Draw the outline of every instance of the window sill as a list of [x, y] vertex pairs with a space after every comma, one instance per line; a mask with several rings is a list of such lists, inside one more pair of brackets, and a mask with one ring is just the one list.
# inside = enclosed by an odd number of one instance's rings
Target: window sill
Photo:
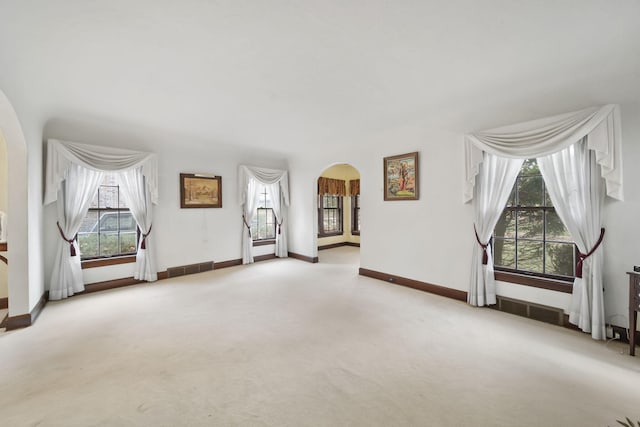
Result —
[[501, 281], [517, 284], [566, 293], [572, 293], [573, 283], [571, 282], [540, 277], [503, 271], [495, 271], [495, 279]]
[[330, 233], [318, 234], [318, 238], [330, 237], [339, 236], [345, 235], [344, 234], [344, 232], [336, 232], [334, 233]]
[[93, 259], [81, 261], [82, 270], [83, 269], [95, 268], [100, 267], [114, 265], [129, 263], [132, 263], [136, 261], [136, 255], [127, 255], [129, 256], [124, 256], [108, 258], [103, 258]]
[[269, 239], [267, 240], [259, 240], [253, 241], [253, 246], [255, 247], [260, 246], [271, 245], [275, 244], [275, 239]]

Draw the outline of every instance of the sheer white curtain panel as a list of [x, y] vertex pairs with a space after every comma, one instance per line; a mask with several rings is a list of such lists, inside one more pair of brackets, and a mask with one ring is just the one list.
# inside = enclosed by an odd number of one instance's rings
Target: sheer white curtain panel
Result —
[[584, 255], [592, 253], [579, 262], [573, 286], [572, 300], [570, 308], [569, 321], [585, 332], [591, 333], [593, 339], [606, 340], [605, 327], [603, 285], [603, 248], [601, 244], [603, 235], [602, 208], [604, 201], [604, 190], [596, 159], [596, 153], [588, 149], [588, 144], [586, 139], [554, 154], [536, 159], [552, 202], [559, 217], [567, 228], [580, 253]]
[[489, 153], [484, 153], [484, 160], [481, 165], [475, 190], [474, 211], [476, 243], [473, 250], [470, 289], [468, 295], [468, 304], [475, 306], [491, 305], [496, 303], [496, 294], [492, 250], [490, 241], [495, 227], [503, 211], [522, 165], [524, 159], [510, 159], [493, 155]]
[[283, 227], [285, 219], [286, 206], [283, 206], [279, 183], [266, 185], [267, 191], [271, 200], [276, 221], [275, 248], [275, 256], [283, 258], [288, 257], [287, 239], [286, 232], [286, 227]]
[[136, 255], [136, 265], [133, 278], [152, 282], [157, 280], [157, 270], [155, 258], [155, 250], [152, 219], [153, 217], [153, 208], [151, 200], [151, 194], [146, 184], [146, 180], [141, 167], [124, 171], [118, 173], [119, 182], [123, 197], [140, 231], [140, 238], [138, 244]]
[[103, 177], [103, 172], [88, 169], [76, 164], [71, 164], [67, 170], [66, 177], [60, 186], [57, 207], [57, 223], [58, 233], [57, 246], [49, 293], [49, 300], [58, 300], [66, 298], [84, 290], [81, 267], [80, 252], [75, 237], [78, 232]]
[[244, 195], [243, 214], [242, 250], [242, 260], [243, 264], [249, 264], [254, 262], [253, 251], [253, 241], [251, 231], [251, 224], [255, 215], [259, 196], [258, 190], [259, 188], [259, 183], [254, 179], [249, 179], [246, 183], [246, 194]]

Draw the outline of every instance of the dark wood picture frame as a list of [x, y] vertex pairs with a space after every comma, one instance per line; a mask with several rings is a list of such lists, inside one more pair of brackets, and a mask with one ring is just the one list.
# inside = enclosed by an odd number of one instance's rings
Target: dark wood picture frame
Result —
[[180, 173], [180, 208], [222, 208], [222, 192], [221, 177], [212, 175], [202, 174], [196, 174]]
[[383, 166], [384, 170], [383, 174], [384, 178], [384, 201], [411, 200], [419, 200], [419, 172], [418, 151], [404, 154], [387, 157], [384, 158]]

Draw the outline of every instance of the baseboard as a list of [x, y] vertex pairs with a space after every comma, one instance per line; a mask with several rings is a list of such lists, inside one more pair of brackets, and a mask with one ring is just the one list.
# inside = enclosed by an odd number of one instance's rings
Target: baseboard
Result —
[[36, 305], [30, 313], [16, 316], [10, 316], [5, 319], [4, 326], [7, 331], [18, 329], [30, 326], [34, 323], [37, 318], [46, 304], [48, 300], [49, 291], [45, 291]]
[[214, 270], [219, 270], [217, 269], [225, 268], [242, 265], [242, 259], [233, 259], [235, 260], [231, 260], [219, 262], [214, 262]]
[[318, 257], [311, 257], [299, 254], [292, 252], [288, 252], [288, 257], [304, 261], [311, 263], [318, 263]]
[[276, 254], [268, 254], [264, 255], [254, 256], [254, 262], [257, 262], [269, 260], [277, 258], [275, 255]]
[[5, 298], [0, 298], [0, 309], [8, 309], [8, 297], [3, 297]]
[[467, 301], [467, 292], [441, 286], [403, 277], [380, 272], [363, 268], [359, 268], [359, 273], [360, 275], [407, 287], [435, 294], [449, 298], [465, 302]]
[[337, 243], [331, 244], [326, 245], [318, 246], [318, 250], [324, 250], [329, 249], [346, 246], [359, 247], [360, 247], [360, 243], [350, 242], [341, 242]]
[[192, 274], [201, 273], [201, 272], [210, 271], [214, 269], [214, 261], [209, 261], [207, 262], [199, 263], [181, 266], [173, 267], [167, 269], [167, 274], [169, 278]]
[[145, 281], [138, 280], [131, 277], [127, 277], [129, 278], [124, 278], [105, 281], [101, 282], [97, 282], [85, 285], [85, 290], [78, 294], [86, 294], [96, 292], [128, 286], [144, 283], [148, 283]]

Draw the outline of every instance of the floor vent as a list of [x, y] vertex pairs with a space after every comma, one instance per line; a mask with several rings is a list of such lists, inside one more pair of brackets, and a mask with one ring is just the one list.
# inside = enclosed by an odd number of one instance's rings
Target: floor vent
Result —
[[542, 305], [524, 301], [498, 296], [497, 299], [498, 302], [497, 307], [498, 310], [509, 313], [560, 326], [564, 325], [564, 314], [562, 309]]
[[189, 265], [174, 267], [167, 269], [167, 274], [169, 278], [185, 275], [198, 273], [213, 270], [213, 261]]

